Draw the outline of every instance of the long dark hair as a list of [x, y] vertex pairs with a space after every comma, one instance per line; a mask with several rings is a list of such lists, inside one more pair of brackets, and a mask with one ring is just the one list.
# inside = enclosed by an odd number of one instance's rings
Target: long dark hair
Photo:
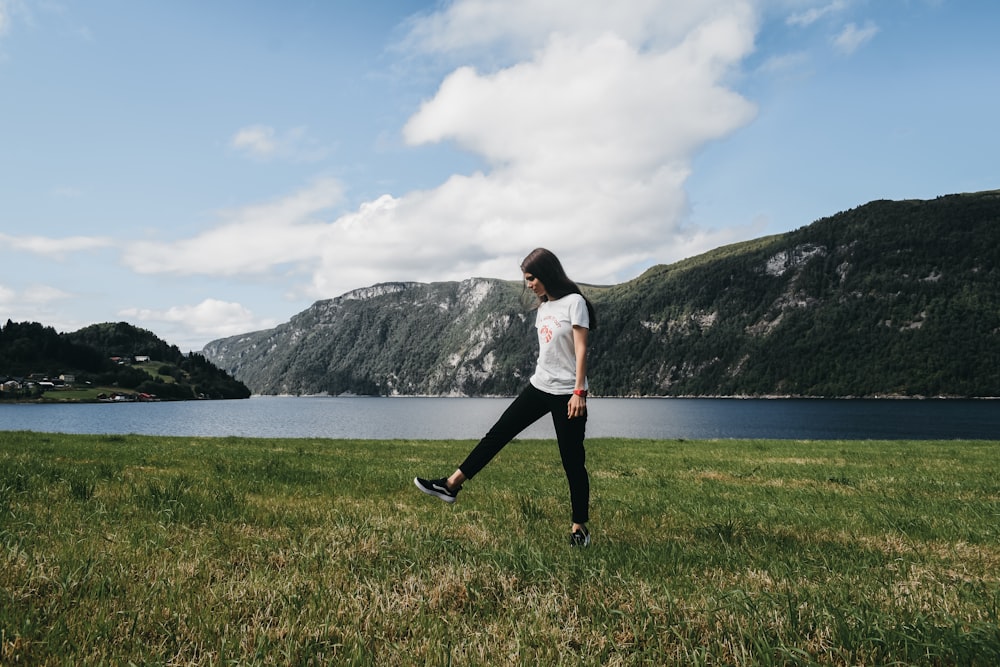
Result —
[[[597, 323], [595, 310], [591, 302], [582, 293], [578, 285], [568, 277], [559, 260], [555, 254], [544, 248], [537, 248], [525, 257], [520, 266], [523, 273], [530, 274], [540, 280], [548, 296], [555, 300], [559, 299], [569, 294], [580, 294], [585, 300], [589, 318], [589, 330], [595, 330]], [[539, 300], [546, 301], [547, 297], [543, 296]]]

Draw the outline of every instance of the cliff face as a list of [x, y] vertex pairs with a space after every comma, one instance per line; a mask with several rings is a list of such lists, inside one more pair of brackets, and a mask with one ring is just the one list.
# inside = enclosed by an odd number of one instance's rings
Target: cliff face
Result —
[[[597, 309], [599, 325], [591, 336], [590, 382], [594, 393], [603, 395], [1000, 396], [1000, 192], [986, 192], [919, 201], [877, 201], [821, 220], [792, 232], [732, 245], [675, 264], [656, 266], [632, 281], [611, 287], [584, 287]], [[206, 357], [260, 394], [509, 395], [518, 392], [531, 372], [535, 353], [532, 304], [518, 282], [472, 279], [458, 283], [392, 283], [359, 290], [316, 304], [275, 329], [214, 341], [203, 350]]]
[[205, 355], [247, 382], [257, 393], [268, 394], [503, 395], [516, 392], [530, 374], [533, 360], [530, 344], [533, 315], [518, 283], [484, 279], [472, 279], [456, 283], [392, 283], [356, 290], [334, 299], [320, 301], [277, 328], [214, 341], [205, 347]]

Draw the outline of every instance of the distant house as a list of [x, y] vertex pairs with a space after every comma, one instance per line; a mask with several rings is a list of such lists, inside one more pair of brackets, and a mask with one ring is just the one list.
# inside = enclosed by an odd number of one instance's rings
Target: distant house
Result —
[[134, 357], [135, 361], [135, 363], [143, 363], [151, 361], [149, 356], [142, 355], [138, 355]]
[[75, 383], [75, 375], [71, 374], [61, 374], [58, 378], [67, 384], [71, 384]]

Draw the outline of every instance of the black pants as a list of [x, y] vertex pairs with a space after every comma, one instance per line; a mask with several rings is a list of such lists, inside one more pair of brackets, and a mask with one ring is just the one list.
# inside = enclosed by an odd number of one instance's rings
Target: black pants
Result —
[[551, 414], [556, 433], [561, 459], [569, 483], [573, 523], [582, 523], [589, 521], [589, 479], [585, 464], [586, 456], [584, 446], [586, 415], [569, 419], [566, 412], [571, 395], [554, 395], [543, 392], [529, 384], [507, 409], [459, 467], [466, 478], [471, 479], [480, 471], [517, 435], [547, 413]]

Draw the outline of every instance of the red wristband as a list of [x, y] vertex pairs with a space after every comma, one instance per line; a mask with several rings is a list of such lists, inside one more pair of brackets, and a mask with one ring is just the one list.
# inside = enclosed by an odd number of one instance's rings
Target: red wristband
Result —
[[573, 392], [574, 395], [579, 396], [585, 398], [589, 395], [588, 394], [587, 390], [579, 389], [575, 389]]

